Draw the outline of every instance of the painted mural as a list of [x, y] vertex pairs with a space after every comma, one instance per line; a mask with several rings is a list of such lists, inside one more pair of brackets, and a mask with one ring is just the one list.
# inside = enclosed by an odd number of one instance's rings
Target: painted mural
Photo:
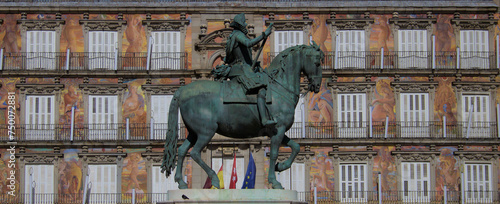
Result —
[[311, 150], [315, 152], [315, 156], [311, 159], [310, 177], [310, 181], [311, 191], [315, 186], [317, 189], [317, 191], [335, 191], [334, 177], [333, 160], [328, 156], [328, 152], [331, 151], [331, 148], [316, 148]]

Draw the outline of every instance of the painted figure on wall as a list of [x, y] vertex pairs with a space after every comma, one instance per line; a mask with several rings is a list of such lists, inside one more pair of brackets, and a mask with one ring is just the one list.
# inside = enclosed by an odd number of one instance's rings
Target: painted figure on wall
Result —
[[137, 193], [144, 193], [145, 190], [147, 190], [147, 175], [145, 169], [145, 163], [142, 158], [141, 153], [137, 152], [133, 152], [135, 153], [130, 153], [127, 157], [124, 162], [124, 169], [123, 173], [124, 181], [124, 186], [123, 190], [127, 193], [131, 193], [131, 190], [135, 188]]
[[455, 48], [452, 47], [452, 42], [454, 41], [455, 37], [453, 31], [453, 29], [450, 23], [450, 19], [452, 19], [452, 15], [438, 15], [434, 34], [436, 37], [436, 44], [435, 44], [437, 53], [438, 52], [443, 51], [453, 51]]
[[456, 107], [457, 103], [455, 94], [451, 83], [454, 78], [446, 77], [435, 78], [440, 83], [436, 89], [434, 105], [434, 112], [438, 119], [438, 120], [442, 121], [444, 116], [446, 116], [447, 124], [454, 124], [457, 120], [455, 116], [456, 114]]
[[326, 41], [329, 35], [329, 32], [326, 23], [326, 19], [328, 19], [328, 15], [314, 15], [314, 19], [312, 27], [311, 35], [313, 39], [320, 47], [320, 49], [326, 52], [328, 49], [326, 45]]
[[135, 82], [133, 83], [128, 84], [128, 91], [125, 95], [125, 99], [123, 105], [123, 116], [125, 121], [125, 117], [130, 119], [130, 123], [144, 123], [146, 120], [146, 111], [144, 110], [145, 104], [144, 97], [140, 94], [138, 92], [138, 87], [140, 83]]
[[65, 15], [66, 19], [65, 20], [66, 22], [63, 28], [61, 36], [61, 52], [66, 52], [66, 49], [70, 49], [71, 52], [83, 52], [84, 50], [84, 44], [83, 29], [81, 25], [79, 24], [80, 16], [81, 15]]
[[377, 34], [373, 36], [376, 36], [376, 43], [373, 45], [377, 45], [376, 49], [374, 50], [378, 51], [382, 48], [384, 48], [384, 51], [389, 51], [389, 48], [390, 49], [388, 45], [389, 43], [389, 39], [391, 35], [391, 30], [389, 26], [388, 21], [389, 16], [385, 15], [378, 15], [378, 18], [374, 18], [376, 19], [376, 23], [372, 27], [372, 32], [377, 33]]
[[437, 190], [442, 190], [445, 184], [449, 191], [459, 191], [460, 176], [460, 172], [457, 161], [454, 156], [453, 152], [458, 150], [454, 147], [444, 147], [440, 149], [441, 153], [438, 159], [437, 173], [436, 182], [437, 182], [436, 186]]
[[331, 157], [330, 159], [327, 155], [329, 150], [327, 149], [320, 149], [313, 160], [312, 160], [310, 173], [311, 177], [311, 188], [317, 187], [317, 191], [334, 191], [334, 181], [333, 177], [334, 173]]
[[390, 79], [382, 79], [377, 81], [376, 87], [375, 94], [374, 93], [376, 99], [372, 101], [373, 109], [373, 121], [385, 121], [388, 116], [390, 121], [395, 121], [395, 114], [394, 110], [395, 104], [395, 96], [393, 91], [390, 85]]
[[3, 24], [0, 28], [3, 28], [1, 32], [5, 35], [2, 41], [2, 48], [5, 48], [4, 52], [19, 52], [21, 51], [20, 46], [21, 45], [20, 34], [19, 28], [17, 24], [17, 19], [20, 19], [20, 15], [5, 15], [4, 19]]
[[332, 120], [333, 108], [333, 104], [331, 92], [324, 86], [322, 86], [320, 92], [315, 94], [309, 94], [308, 117], [310, 122], [331, 122]]
[[72, 200], [77, 200], [81, 199], [80, 195], [81, 197], [82, 173], [81, 162], [79, 162], [78, 157], [78, 150], [74, 149], [68, 149], [63, 152], [65, 156], [64, 160], [60, 162], [60, 166], [58, 171], [59, 177], [59, 184], [58, 188], [59, 196], [65, 199]]

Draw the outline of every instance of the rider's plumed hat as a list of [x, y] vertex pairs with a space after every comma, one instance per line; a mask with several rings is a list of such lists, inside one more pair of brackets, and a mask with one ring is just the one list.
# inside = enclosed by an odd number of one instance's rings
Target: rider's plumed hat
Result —
[[245, 29], [247, 25], [248, 24], [244, 21], [246, 20], [245, 18], [245, 14], [243, 13], [239, 13], [241, 14], [236, 15], [234, 18], [233, 22], [231, 22], [230, 27], [237, 28], [239, 28], [241, 30]]

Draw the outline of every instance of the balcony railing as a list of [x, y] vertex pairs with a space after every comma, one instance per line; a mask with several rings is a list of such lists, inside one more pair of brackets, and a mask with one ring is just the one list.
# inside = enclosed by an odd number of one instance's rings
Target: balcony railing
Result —
[[[380, 198], [382, 203], [401, 204], [414, 204], [445, 203], [456, 204], [460, 203], [477, 204], [499, 204], [500, 191], [467, 191], [463, 192], [457, 191], [431, 191], [380, 191], [350, 191], [320, 191], [316, 193], [316, 198], [313, 192], [309, 191], [306, 192], [298, 192], [298, 199], [303, 202], [314, 203], [314, 201], [321, 204], [325, 203], [357, 203], [361, 204], [378, 203]], [[168, 194], [164, 193], [92, 193], [89, 196], [89, 204], [152, 204], [168, 202]], [[12, 196], [5, 193], [0, 196], [0, 203], [5, 204], [20, 204], [28, 203], [33, 200], [38, 204], [82, 204], [83, 194], [71, 194], [37, 193], [32, 195], [28, 194], [19, 194]]]
[[[348, 122], [308, 123], [297, 122], [285, 133], [289, 138], [326, 139], [420, 139], [424, 138], [433, 139], [467, 139], [471, 138], [478, 139], [492, 139], [499, 138], [497, 123], [491, 122], [447, 122], [444, 127], [442, 121], [405, 122], [397, 121], [390, 121], [387, 123], [384, 121], [375, 121], [370, 124], [369, 120], [368, 121]], [[168, 129], [166, 123], [154, 123], [151, 129], [151, 124], [143, 123], [114, 123], [112, 124], [75, 124], [72, 132], [71, 125], [67, 124], [17, 125], [14, 132], [16, 141], [125, 141], [155, 141], [164, 140]], [[0, 141], [4, 141], [8, 140], [8, 130], [7, 125], [0, 125]], [[187, 136], [187, 131], [183, 124], [179, 124], [179, 139], [185, 139]]]
[[25, 53], [20, 52], [18, 53], [4, 53], [3, 58], [3, 64], [1, 64], [3, 70], [90, 70], [95, 71], [118, 70], [136, 71], [147, 70], [186, 70], [188, 66], [187, 52], [155, 52], [151, 54], [149, 64], [148, 61], [148, 53], [144, 52], [135, 53], [127, 52], [47, 52]]
[[[32, 125], [25, 124], [21, 125], [15, 125], [14, 137], [16, 141], [160, 141], [165, 140], [167, 131], [168, 124], [164, 123], [157, 123], [153, 124], [152, 129], [150, 124], [144, 123], [129, 123], [128, 125], [125, 123], [114, 123], [110, 124], [75, 124], [72, 130], [71, 124], [54, 124]], [[0, 125], [0, 141], [4, 141], [9, 140], [7, 125]], [[183, 124], [178, 124], [178, 139], [185, 139], [187, 136], [187, 130]]]
[[[405, 51], [383, 51], [333, 51], [331, 52], [326, 52], [322, 66], [324, 70], [337, 69], [424, 69], [499, 69], [497, 62], [498, 57], [495, 52], [469, 52], [461, 51], [457, 56], [457, 52]], [[268, 55], [269, 63], [280, 53], [270, 52]]]

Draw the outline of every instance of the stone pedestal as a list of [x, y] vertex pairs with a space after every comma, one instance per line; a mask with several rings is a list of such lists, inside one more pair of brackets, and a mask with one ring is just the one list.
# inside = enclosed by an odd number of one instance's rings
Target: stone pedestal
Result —
[[279, 203], [282, 204], [304, 204], [308, 202], [298, 202], [297, 192], [290, 190], [262, 189], [184, 189], [182, 190], [172, 190], [168, 192], [168, 202], [158, 203], [159, 204], [193, 203], [212, 203], [223, 204], [246, 203], [273, 204]]

